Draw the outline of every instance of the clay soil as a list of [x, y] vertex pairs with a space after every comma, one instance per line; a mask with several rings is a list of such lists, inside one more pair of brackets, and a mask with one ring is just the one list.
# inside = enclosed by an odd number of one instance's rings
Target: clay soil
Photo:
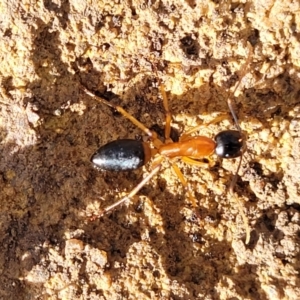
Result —
[[[0, 5], [0, 77], [1, 81], [0, 100], [1, 151], [0, 162], [0, 299], [300, 299], [300, 124], [300, 4], [297, 0], [275, 1], [196, 1], [192, 0], [106, 1], [2, 1]], [[203, 161], [201, 166], [193, 166], [177, 161], [197, 202], [195, 209], [167, 160], [163, 164], [160, 172], [150, 180], [132, 200], [94, 221], [89, 217], [124, 196], [151, 171], [151, 163], [133, 172], [111, 172], [94, 169], [89, 157], [102, 145], [115, 139], [126, 138], [149, 140], [147, 136], [123, 116], [84, 93], [81, 84], [112, 103], [119, 104], [149, 128], [155, 124], [163, 128], [165, 117], [159, 83], [164, 85], [169, 102], [173, 125], [180, 133], [202, 124], [197, 134], [212, 137], [220, 131], [235, 128], [226, 100], [231, 98], [242, 129], [247, 135], [247, 146], [233, 194], [227, 191], [238, 166], [238, 159], [220, 161], [214, 155]], [[247, 245], [246, 222], [250, 230], [250, 240]], [[241, 83], [234, 96], [232, 91], [240, 79]], [[241, 210], [248, 220], [243, 221]]]

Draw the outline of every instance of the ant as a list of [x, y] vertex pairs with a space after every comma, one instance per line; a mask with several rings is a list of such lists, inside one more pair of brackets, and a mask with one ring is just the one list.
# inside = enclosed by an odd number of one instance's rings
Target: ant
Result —
[[[129, 120], [146, 134], [150, 137], [151, 143], [132, 139], [121, 139], [110, 142], [100, 147], [90, 160], [96, 168], [111, 171], [128, 171], [137, 169], [145, 165], [153, 158], [152, 170], [129, 194], [113, 204], [101, 210], [98, 214], [91, 217], [91, 221], [102, 216], [136, 195], [143, 186], [160, 170], [163, 160], [167, 159], [187, 192], [193, 207], [197, 206], [197, 202], [190, 190], [186, 179], [174, 161], [177, 157], [186, 163], [200, 166], [204, 164], [197, 159], [214, 154], [221, 158], [230, 159], [241, 157], [235, 174], [229, 188], [229, 192], [233, 195], [234, 186], [235, 186], [243, 155], [246, 150], [246, 136], [242, 131], [239, 125], [238, 120], [233, 108], [232, 100], [228, 98], [227, 103], [235, 124], [236, 130], [225, 130], [220, 132], [212, 139], [205, 136], [191, 136], [191, 134], [199, 130], [201, 125], [195, 127], [181, 135], [178, 142], [174, 142], [171, 138], [171, 123], [172, 115], [169, 110], [168, 99], [163, 85], [159, 80], [159, 87], [166, 116], [164, 136], [165, 140], [164, 144], [159, 138], [156, 132], [148, 128], [127, 112], [120, 105], [115, 105], [102, 98], [97, 96], [83, 86], [81, 86], [85, 93], [101, 103], [112, 108]], [[242, 76], [234, 89], [233, 96], [238, 88], [246, 72], [252, 52], [252, 48], [249, 44], [249, 54], [245, 64], [242, 70]], [[248, 243], [250, 236], [247, 219], [243, 211], [240, 202], [239, 207], [246, 229], [246, 243]]]

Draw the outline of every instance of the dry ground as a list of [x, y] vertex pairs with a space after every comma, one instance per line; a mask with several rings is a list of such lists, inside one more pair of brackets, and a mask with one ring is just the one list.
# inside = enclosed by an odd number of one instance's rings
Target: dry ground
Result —
[[[198, 1], [194, 0], [104, 1], [25, 1], [4, 1], [0, 2], [1, 146], [0, 176], [1, 194], [0, 219], [0, 299], [300, 299], [299, 259], [300, 219], [300, 41], [300, 1]], [[237, 166], [237, 161], [217, 161], [214, 167], [193, 167], [178, 163], [189, 182], [198, 201], [198, 219], [193, 216], [193, 211], [184, 191], [166, 162], [160, 174], [144, 187], [131, 203], [93, 222], [88, 221], [87, 214], [112, 203], [134, 187], [149, 170], [149, 166], [135, 172], [119, 173], [98, 171], [91, 166], [90, 158], [100, 145], [118, 138], [144, 138], [142, 132], [122, 117], [82, 92], [79, 81], [109, 100], [121, 105], [148, 126], [164, 124], [164, 113], [158, 88], [158, 77], [165, 83], [175, 126], [181, 132], [199, 124], [206, 124], [222, 113], [229, 114], [223, 121], [203, 128], [200, 133], [212, 137], [221, 130], [234, 128], [226, 102], [241, 75], [240, 71], [247, 58], [247, 41], [253, 46], [253, 52], [247, 73], [235, 98], [236, 110], [242, 129], [248, 133], [248, 151], [244, 159], [235, 190], [247, 216], [251, 230], [250, 244], [245, 245], [245, 229], [235, 199], [226, 192]]]

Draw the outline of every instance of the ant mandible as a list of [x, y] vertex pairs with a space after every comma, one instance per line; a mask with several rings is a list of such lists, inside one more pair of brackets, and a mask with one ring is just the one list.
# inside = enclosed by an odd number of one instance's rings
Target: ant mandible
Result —
[[[132, 139], [121, 139], [110, 142], [100, 147], [92, 157], [91, 160], [95, 167], [105, 170], [114, 171], [126, 171], [138, 169], [146, 164], [153, 159], [151, 172], [126, 196], [113, 204], [101, 210], [97, 215], [92, 215], [91, 221], [114, 209], [137, 194], [140, 189], [160, 170], [163, 160], [168, 159], [173, 169], [187, 192], [193, 207], [196, 207], [196, 200], [190, 190], [186, 179], [178, 167], [174, 162], [174, 159], [179, 158], [186, 163], [198, 166], [204, 164], [197, 160], [214, 153], [221, 158], [231, 159], [241, 157], [235, 174], [228, 191], [232, 194], [237, 179], [237, 175], [240, 168], [243, 155], [246, 149], [246, 136], [242, 131], [238, 123], [238, 120], [233, 108], [232, 100], [228, 98], [227, 102], [237, 130], [227, 130], [220, 132], [212, 139], [205, 136], [191, 136], [191, 134], [199, 130], [201, 125], [191, 129], [180, 137], [178, 142], [173, 142], [170, 136], [171, 132], [171, 122], [172, 116], [169, 110], [168, 99], [163, 84], [159, 81], [159, 86], [162, 97], [164, 109], [166, 114], [165, 129], [165, 143], [158, 139], [157, 133], [151, 130], [145, 126], [120, 106], [113, 104], [102, 98], [97, 96], [82, 85], [83, 91], [90, 96], [101, 103], [110, 107], [117, 111], [139, 128], [150, 137], [151, 143], [141, 141]], [[242, 75], [233, 92], [234, 95], [240, 84], [246, 72], [252, 52], [250, 44], [248, 47], [249, 54], [245, 64], [242, 70]], [[239, 209], [241, 213], [246, 227], [247, 236], [245, 241], [249, 241], [249, 232], [246, 218], [240, 206]]]

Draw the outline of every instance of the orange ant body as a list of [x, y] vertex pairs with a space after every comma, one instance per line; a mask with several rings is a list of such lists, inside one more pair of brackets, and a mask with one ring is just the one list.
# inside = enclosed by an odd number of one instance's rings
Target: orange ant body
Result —
[[[240, 161], [235, 175], [229, 188], [231, 193], [236, 182], [238, 171], [240, 167], [243, 154], [246, 149], [246, 137], [239, 125], [233, 109], [232, 101], [228, 98], [227, 102], [236, 126], [236, 130], [226, 130], [219, 133], [215, 136], [214, 140], [204, 136], [191, 136], [191, 134], [199, 130], [200, 126], [193, 128], [181, 136], [178, 142], [174, 142], [170, 137], [171, 129], [171, 120], [172, 116], [168, 107], [168, 100], [163, 85], [160, 83], [160, 89], [166, 114], [165, 134], [165, 143], [158, 139], [157, 133], [149, 129], [128, 113], [123, 108], [95, 95], [83, 86], [82, 88], [84, 92], [98, 101], [116, 110], [138, 127], [151, 138], [151, 143], [139, 141], [131, 139], [122, 139], [113, 141], [99, 148], [97, 152], [92, 156], [91, 160], [95, 167], [106, 170], [115, 171], [123, 171], [134, 170], [146, 164], [153, 158], [152, 168], [151, 172], [126, 196], [115, 203], [101, 210], [97, 215], [93, 215], [92, 219], [99, 217], [112, 210], [138, 193], [138, 192], [153, 176], [159, 172], [163, 160], [167, 159], [184, 187], [187, 191], [193, 207], [196, 207], [196, 200], [189, 189], [187, 181], [182, 173], [174, 162], [174, 159], [179, 158], [186, 163], [194, 165], [203, 165], [198, 159], [209, 156], [215, 152], [219, 157], [228, 159], [240, 157]], [[244, 68], [242, 77], [234, 89], [233, 96], [236, 91], [245, 73], [246, 68]], [[247, 66], [253, 49], [249, 49], [249, 55], [245, 65]], [[247, 235], [246, 241], [249, 241], [249, 231], [246, 227]], [[246, 218], [243, 212], [241, 213], [245, 223]]]
[[[173, 163], [173, 159], [180, 157], [184, 162], [195, 165], [203, 165], [197, 160], [207, 156], [209, 156], [215, 152], [220, 158], [232, 158], [241, 157], [245, 149], [245, 137], [241, 130], [226, 130], [219, 133], [215, 136], [215, 140], [205, 136], [191, 136], [189, 135], [200, 128], [196, 127], [181, 136], [178, 142], [173, 142], [170, 137], [171, 127], [171, 114], [167, 112], [167, 119], [165, 129], [165, 143], [158, 139], [156, 132], [150, 130], [132, 116], [125, 111], [120, 106], [114, 105], [95, 95], [85, 88], [83, 88], [86, 93], [102, 103], [114, 108], [140, 128], [150, 136], [152, 144], [132, 139], [121, 139], [110, 142], [100, 147], [96, 153], [92, 156], [91, 160], [95, 167], [105, 170], [114, 171], [125, 171], [134, 170], [145, 165], [154, 157], [152, 172], [136, 187], [127, 196], [110, 206], [104, 209], [99, 215], [100, 216], [116, 207], [137, 193], [144, 185], [148, 181], [159, 171], [163, 159], [169, 159], [171, 165], [185, 188], [189, 187], [183, 175], [177, 166]], [[194, 206], [196, 206], [196, 201], [188, 189], [189, 196]], [[167, 99], [163, 95], [165, 107], [167, 109]], [[162, 85], [160, 90], [164, 91]]]

